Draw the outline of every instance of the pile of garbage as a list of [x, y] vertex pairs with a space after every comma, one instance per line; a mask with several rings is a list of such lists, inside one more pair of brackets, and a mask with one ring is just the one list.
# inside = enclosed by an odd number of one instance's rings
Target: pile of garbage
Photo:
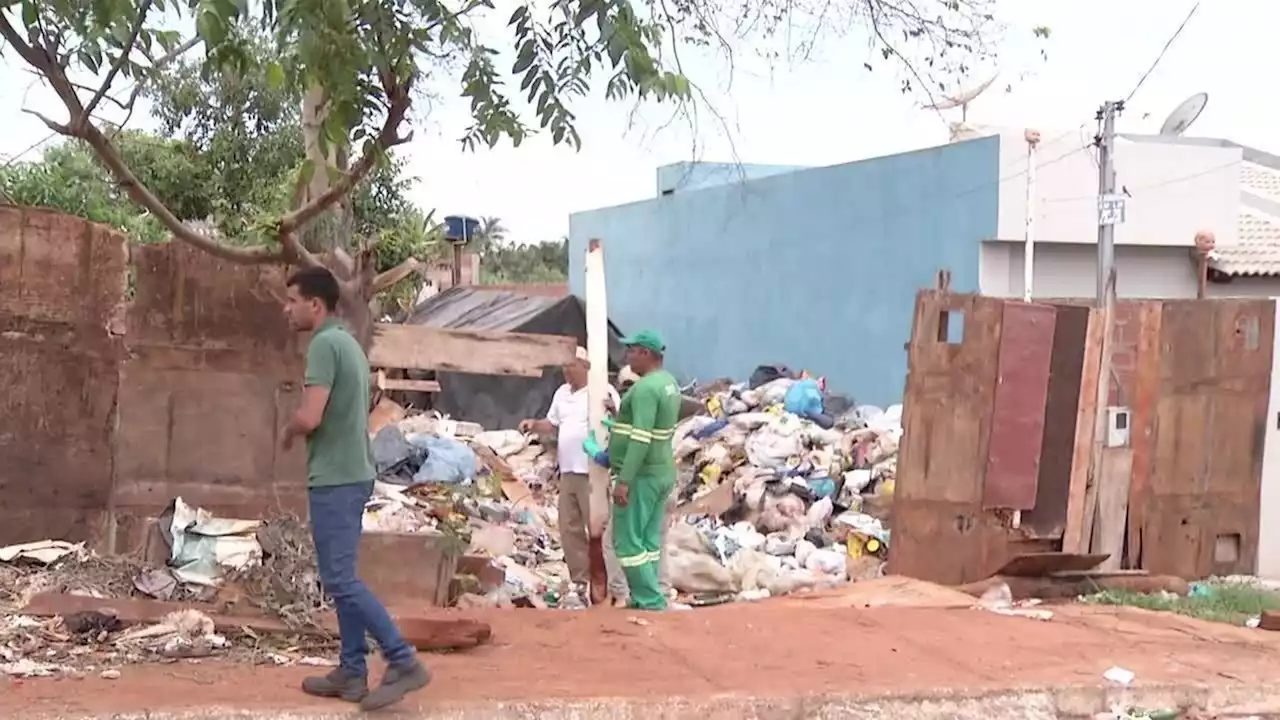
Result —
[[371, 443], [379, 478], [364, 517], [365, 531], [436, 533], [456, 539], [459, 549], [471, 555], [487, 556], [506, 581], [500, 587], [480, 588], [474, 578], [461, 578], [464, 592], [459, 605], [499, 607], [518, 606], [582, 607], [581, 599], [573, 594], [557, 528], [554, 450], [517, 430], [486, 430], [473, 423], [457, 421], [431, 413], [404, 417], [378, 428]]
[[[892, 501], [903, 407], [856, 406], [824, 392], [821, 380], [762, 367], [748, 383], [723, 382], [687, 391], [686, 407], [695, 410], [678, 425], [673, 446], [680, 473], [675, 514], [668, 536], [663, 578], [689, 603], [696, 605], [780, 595], [881, 576], [891, 537], [886, 525]], [[429, 413], [407, 417], [400, 413], [377, 429], [371, 445], [380, 479], [365, 516], [365, 530], [438, 533], [456, 537], [469, 554], [488, 556], [506, 579], [502, 587], [467, 592], [460, 605], [582, 607], [572, 593], [557, 530], [554, 451], [516, 430], [489, 430]]]
[[898, 447], [902, 436], [902, 407], [852, 406], [841, 398], [826, 396], [820, 379], [761, 368], [750, 383], [721, 383], [700, 392], [706, 411], [684, 419], [676, 429], [674, 447], [680, 470], [679, 507], [683, 510], [669, 533], [666, 571], [671, 585], [696, 605], [781, 595], [881, 576], [891, 537], [887, 523], [893, 495]]

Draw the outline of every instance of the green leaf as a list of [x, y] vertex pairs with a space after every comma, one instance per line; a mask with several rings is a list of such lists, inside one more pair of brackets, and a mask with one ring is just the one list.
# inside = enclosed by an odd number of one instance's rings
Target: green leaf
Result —
[[278, 91], [284, 87], [286, 80], [284, 69], [280, 63], [272, 61], [266, 66], [266, 80], [270, 89]]
[[24, 25], [30, 29], [38, 25], [39, 21], [38, 11], [35, 3], [30, 0], [23, 0], [22, 5], [22, 17]]
[[512, 73], [518, 75], [527, 71], [532, 65], [535, 58], [536, 47], [532, 40], [526, 40], [521, 46], [517, 59], [512, 68]]
[[300, 179], [303, 184], [309, 184], [313, 179], [315, 171], [315, 162], [309, 158], [302, 163], [299, 172]]

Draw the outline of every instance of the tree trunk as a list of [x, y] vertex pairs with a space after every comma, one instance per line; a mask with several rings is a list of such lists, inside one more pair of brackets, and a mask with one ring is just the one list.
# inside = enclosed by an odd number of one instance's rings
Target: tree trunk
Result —
[[[313, 168], [312, 175], [295, 207], [299, 206], [323, 194], [330, 188], [332, 170], [346, 171], [346, 149], [331, 142], [327, 149], [322, 146], [321, 137], [327, 114], [325, 90], [317, 85], [310, 88], [303, 98], [302, 109], [302, 128], [305, 153]], [[301, 233], [302, 245], [315, 254], [341, 249], [350, 252], [354, 247], [353, 236], [354, 224], [351, 208], [351, 199], [347, 197], [340, 200], [304, 228]]]
[[349, 283], [342, 283], [342, 291], [339, 302], [338, 314], [347, 325], [350, 331], [367, 353], [371, 346], [375, 319], [365, 289], [355, 284]]
[[[330, 268], [340, 280], [341, 292], [338, 313], [367, 353], [371, 345], [374, 318], [369, 302], [371, 278], [364, 275], [354, 276], [334, 259], [334, 251], [341, 250], [350, 254], [355, 246], [351, 198], [342, 199], [301, 230], [301, 243], [308, 251], [326, 257]], [[346, 149], [330, 142], [327, 148], [322, 148], [321, 137], [327, 113], [325, 91], [317, 85], [311, 87], [303, 98], [301, 120], [305, 153], [313, 168], [309, 182], [296, 193], [295, 208], [327, 192], [331, 184], [332, 170], [345, 171], [347, 159]]]

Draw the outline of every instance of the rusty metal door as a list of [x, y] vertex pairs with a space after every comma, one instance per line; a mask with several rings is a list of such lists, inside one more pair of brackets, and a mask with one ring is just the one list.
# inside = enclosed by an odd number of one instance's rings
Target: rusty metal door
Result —
[[1145, 505], [1142, 515], [1131, 518], [1141, 529], [1139, 566], [1152, 572], [1189, 578], [1254, 573], [1257, 553], [1263, 442], [1271, 379], [1275, 308], [1273, 300], [1190, 300], [1164, 302], [1160, 323], [1159, 359], [1138, 372], [1159, 372], [1154, 411], [1152, 455], [1149, 465], [1134, 468], [1135, 479], [1141, 474], [1145, 497], [1133, 498]]

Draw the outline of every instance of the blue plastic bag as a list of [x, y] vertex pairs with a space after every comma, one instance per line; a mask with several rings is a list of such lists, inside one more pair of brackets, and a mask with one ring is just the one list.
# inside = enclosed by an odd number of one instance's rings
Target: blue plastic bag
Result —
[[476, 472], [477, 459], [473, 450], [468, 446], [454, 439], [427, 435], [413, 435], [409, 440], [410, 444], [426, 453], [421, 466], [413, 477], [413, 484], [433, 483], [459, 483], [472, 479]]
[[811, 378], [805, 378], [797, 381], [788, 389], [784, 398], [784, 411], [803, 417], [822, 414], [824, 409], [822, 392], [816, 380]]

